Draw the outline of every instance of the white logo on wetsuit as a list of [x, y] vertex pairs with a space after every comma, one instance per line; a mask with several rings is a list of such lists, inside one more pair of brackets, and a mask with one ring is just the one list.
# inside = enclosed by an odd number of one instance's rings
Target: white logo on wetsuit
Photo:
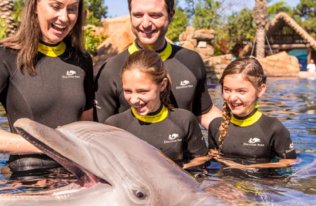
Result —
[[80, 78], [80, 76], [76, 75], [78, 73], [74, 70], [67, 70], [66, 73], [66, 75], [62, 75], [62, 78], [67, 79], [73, 78], [72, 79], [76, 78]]
[[95, 108], [100, 109], [101, 109], [101, 106], [99, 105], [97, 100], [95, 98], [94, 103]]
[[258, 138], [256, 137], [254, 138], [250, 138], [248, 142], [251, 144], [254, 144], [260, 142], [262, 141]]
[[244, 142], [243, 145], [246, 146], [253, 146], [262, 147], [265, 145], [261, 143], [261, 139], [260, 139], [257, 137], [252, 137], [254, 138], [249, 138], [248, 142]]
[[294, 148], [294, 144], [292, 142], [289, 146], [290, 149], [293, 149]]
[[180, 89], [191, 88], [193, 87], [192, 83], [191, 85], [189, 80], [182, 80], [184, 81], [180, 81], [180, 86], [176, 86], [176, 89]]
[[70, 70], [66, 72], [67, 77], [68, 76], [71, 76], [76, 74], [76, 71], [72, 70]]
[[170, 134], [168, 138], [169, 140], [173, 140], [179, 137], [179, 134], [175, 133], [171, 134]]
[[180, 84], [182, 86], [187, 86], [190, 82], [187, 80], [183, 80], [185, 81], [181, 81]]
[[183, 140], [179, 138], [179, 134], [175, 133], [171, 134], [169, 134], [168, 139], [169, 140], [164, 140], [164, 144], [173, 143], [177, 142], [181, 142]]
[[289, 153], [293, 151], [294, 151], [294, 145], [292, 142], [289, 146], [289, 149], [285, 150], [285, 153]]

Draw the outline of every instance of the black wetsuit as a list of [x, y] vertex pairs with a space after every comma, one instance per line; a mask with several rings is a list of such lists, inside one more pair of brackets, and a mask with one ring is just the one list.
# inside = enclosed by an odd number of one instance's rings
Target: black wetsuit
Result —
[[[162, 58], [171, 78], [172, 85], [171, 92], [171, 99], [174, 107], [186, 109], [192, 112], [197, 116], [208, 112], [212, 106], [212, 102], [207, 89], [206, 75], [204, 63], [200, 57], [196, 52], [175, 45], [167, 44], [166, 45], [163, 50], [158, 53]], [[96, 108], [98, 122], [104, 122], [109, 116], [127, 110], [129, 107], [128, 103], [125, 101], [122, 90], [121, 75], [122, 66], [129, 55], [139, 49], [135, 43], [134, 43], [125, 51], [110, 59], [106, 65], [101, 69], [98, 75], [96, 96], [97, 103]]]
[[[22, 72], [17, 68], [16, 63], [17, 51], [10, 48], [0, 47], [0, 90], [1, 102], [6, 111], [11, 131], [14, 132], [13, 124], [18, 118], [26, 117], [53, 128], [62, 125], [76, 121], [78, 121], [83, 111], [87, 110], [92, 108], [94, 103], [93, 71], [91, 58], [88, 54], [77, 57], [74, 52], [73, 48], [68, 46], [64, 43], [54, 46], [50, 46], [39, 43], [39, 49], [41, 48], [43, 53], [39, 52], [36, 58], [36, 75], [32, 76], [25, 70]], [[47, 155], [31, 155], [11, 155], [9, 162], [9, 167], [14, 170], [28, 170], [48, 167], [57, 164], [47, 161], [47, 165], [43, 162], [47, 160]], [[36, 161], [41, 158], [43, 161]]]
[[[137, 117], [137, 113], [133, 112], [129, 109], [121, 113], [114, 115], [107, 119], [105, 123], [114, 126], [121, 128], [133, 134], [159, 149], [167, 156], [178, 164], [181, 165], [186, 158], [191, 159], [196, 156], [202, 156], [207, 154], [208, 150], [204, 141], [202, 135], [198, 122], [192, 113], [183, 109], [174, 109], [170, 111], [165, 107], [155, 114], [151, 114], [151, 116], [147, 116]], [[145, 118], [147, 119], [140, 119]]]
[[[284, 126], [278, 119], [264, 115], [261, 112], [257, 111], [255, 113], [246, 119], [238, 119], [233, 117], [228, 127], [228, 133], [224, 140], [222, 150], [224, 157], [231, 158], [245, 164], [258, 163], [264, 163], [269, 162], [276, 157], [284, 159], [296, 159], [296, 153], [291, 140], [289, 131]], [[209, 146], [211, 149], [218, 148], [219, 127], [221, 123], [221, 118], [216, 118], [209, 124]]]

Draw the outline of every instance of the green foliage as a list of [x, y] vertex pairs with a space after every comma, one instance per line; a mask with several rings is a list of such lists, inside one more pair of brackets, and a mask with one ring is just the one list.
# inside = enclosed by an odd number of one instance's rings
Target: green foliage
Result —
[[223, 27], [218, 27], [215, 31], [216, 34], [214, 44], [216, 54], [226, 53], [233, 50], [236, 46], [241, 44], [245, 41], [252, 42], [255, 36], [256, 30], [255, 26], [253, 22], [252, 10], [247, 9], [243, 9], [239, 12], [236, 12], [231, 15], [227, 17], [227, 22]]
[[88, 26], [84, 29], [85, 39], [85, 48], [87, 52], [94, 56], [97, 54], [97, 48], [107, 37], [108, 36], [102, 35], [96, 35], [95, 31], [95, 27], [93, 26]]
[[24, 7], [25, 4], [24, 3], [25, 0], [14, 0], [14, 6], [13, 17], [16, 23], [19, 24], [21, 21], [21, 17], [22, 11]]
[[101, 22], [102, 18], [106, 18], [107, 12], [107, 7], [103, 5], [103, 0], [84, 0], [85, 2], [85, 8], [89, 9], [88, 10], [87, 20], [87, 24], [90, 24], [98, 26], [102, 23]]
[[185, 29], [188, 24], [188, 17], [186, 13], [183, 9], [179, 8], [177, 8], [175, 12], [175, 14], [171, 23], [169, 26], [168, 31], [166, 35], [171, 41], [177, 41], [179, 36]]
[[271, 21], [271, 18], [272, 20], [274, 16], [280, 12], [285, 12], [289, 14], [290, 15], [292, 14], [292, 10], [290, 6], [283, 0], [281, 0], [273, 4], [268, 6], [268, 15]]
[[7, 36], [6, 29], [7, 31], [7, 26], [6, 22], [2, 19], [0, 17], [0, 39], [2, 39], [6, 37]]
[[208, 29], [217, 27], [220, 23], [220, 18], [221, 16], [219, 12], [219, 8], [221, 7], [221, 3], [219, 1], [213, 0], [202, 0], [204, 1], [200, 1], [195, 4], [194, 12], [193, 23], [194, 28], [199, 29], [204, 28]]
[[316, 1], [314, 0], [300, 0], [300, 2], [294, 10], [293, 14], [296, 21], [298, 21], [301, 26], [305, 29], [306, 29], [308, 33], [309, 33], [313, 36], [316, 36]]

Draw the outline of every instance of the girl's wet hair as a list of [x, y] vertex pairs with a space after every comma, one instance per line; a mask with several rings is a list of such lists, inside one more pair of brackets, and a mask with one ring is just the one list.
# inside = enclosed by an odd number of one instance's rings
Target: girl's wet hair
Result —
[[[37, 4], [42, 0], [26, 0], [24, 8], [22, 14], [22, 20], [18, 30], [14, 35], [5, 39], [0, 41], [0, 46], [5, 46], [14, 49], [18, 50], [17, 61], [17, 67], [22, 70], [26, 69], [28, 73], [33, 75], [36, 74], [35, 66], [36, 64], [36, 56], [38, 53], [38, 44], [41, 38], [41, 31], [37, 14]], [[75, 53], [78, 55], [84, 55], [83, 32], [82, 27], [83, 27], [85, 15], [84, 14], [84, 4], [83, 0], [79, 0], [78, 17], [76, 22], [72, 30], [64, 40], [74, 47]]]
[[171, 103], [170, 98], [171, 85], [169, 76], [167, 71], [161, 58], [155, 51], [145, 49], [143, 50], [137, 51], [130, 55], [125, 62], [122, 69], [121, 75], [126, 71], [136, 69], [147, 74], [151, 76], [152, 80], [157, 84], [161, 84], [166, 77], [168, 81], [165, 90], [160, 94], [160, 98], [163, 104], [169, 108], [170, 109], [174, 108], [173, 107]]
[[[252, 83], [252, 84], [257, 90], [262, 84], [266, 84], [266, 79], [267, 79], [263, 69], [262, 66], [258, 60], [253, 57], [247, 57], [243, 58], [240, 58], [233, 61], [226, 67], [219, 81], [221, 85], [222, 89], [222, 93], [223, 91], [223, 86], [224, 78], [228, 75], [239, 74], [243, 74], [245, 79]], [[223, 142], [227, 134], [228, 124], [229, 126], [231, 116], [231, 112], [226, 102], [224, 102], [222, 110], [223, 114], [221, 115], [223, 116], [221, 124], [219, 129], [220, 133], [218, 143], [219, 151], [221, 151], [223, 146]]]

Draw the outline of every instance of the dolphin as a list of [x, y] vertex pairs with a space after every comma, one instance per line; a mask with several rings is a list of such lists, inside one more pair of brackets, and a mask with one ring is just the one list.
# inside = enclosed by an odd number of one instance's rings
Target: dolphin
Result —
[[59, 163], [78, 178], [78, 182], [61, 188], [41, 193], [32, 192], [16, 194], [0, 194], [0, 205], [10, 206], [15, 205], [24, 206], [28, 205], [37, 206], [82, 206], [103, 206], [132, 206], [137, 205], [168, 206], [193, 206], [224, 205], [220, 199], [200, 189], [200, 184], [191, 176], [166, 157], [157, 149], [133, 135], [121, 129], [103, 124], [94, 122], [80, 121], [72, 123], [53, 129], [26, 118], [15, 121], [14, 126], [23, 137]]

